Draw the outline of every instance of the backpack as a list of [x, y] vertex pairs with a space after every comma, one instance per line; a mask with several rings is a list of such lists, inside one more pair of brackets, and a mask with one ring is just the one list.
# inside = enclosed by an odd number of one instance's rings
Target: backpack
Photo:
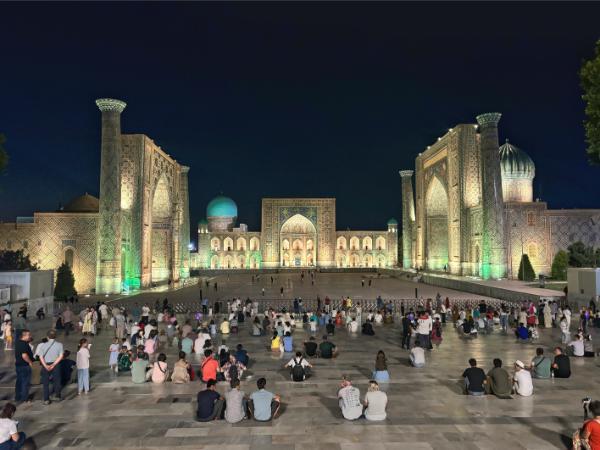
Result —
[[294, 365], [292, 368], [292, 380], [296, 382], [299, 382], [304, 381], [305, 375], [305, 370], [303, 366], [302, 365], [303, 358], [301, 356], [300, 360], [298, 360], [294, 359]]
[[235, 380], [239, 379], [239, 375], [237, 365], [235, 364], [231, 364], [229, 369], [228, 371], [229, 379], [231, 380]]

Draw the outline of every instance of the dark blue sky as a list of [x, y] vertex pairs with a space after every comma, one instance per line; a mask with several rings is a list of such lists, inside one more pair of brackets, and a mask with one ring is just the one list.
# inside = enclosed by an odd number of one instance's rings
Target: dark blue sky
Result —
[[206, 203], [221, 191], [238, 202], [240, 220], [256, 230], [259, 226], [261, 196], [336, 196], [338, 229], [381, 229], [392, 215], [400, 220], [401, 205], [399, 169], [413, 168], [415, 155], [456, 123], [473, 122], [477, 113], [502, 111], [500, 135], [528, 152], [538, 166], [534, 192], [553, 207], [600, 207], [597, 193], [599, 168], [587, 166], [582, 121], [584, 117], [577, 72], [582, 59], [592, 55], [594, 43], [600, 36], [600, 4], [515, 3], [417, 4], [306, 3], [228, 4], [190, 3], [75, 4], [0, 4], [0, 132], [5, 132], [11, 161], [6, 175], [0, 178], [0, 217], [11, 220], [18, 215], [31, 215], [34, 210], [50, 210], [84, 191], [99, 195], [100, 115], [93, 101], [98, 97], [117, 97], [129, 103], [122, 117], [123, 132], [147, 134], [182, 163], [190, 165], [190, 204], [192, 224], [204, 216]]

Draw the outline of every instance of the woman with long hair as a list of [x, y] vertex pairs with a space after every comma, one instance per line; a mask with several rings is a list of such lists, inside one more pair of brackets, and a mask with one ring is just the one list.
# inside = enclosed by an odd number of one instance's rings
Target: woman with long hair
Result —
[[375, 367], [375, 371], [373, 373], [373, 377], [375, 381], [380, 382], [388, 382], [390, 378], [387, 366], [387, 359], [384, 352], [381, 350], [379, 350], [376, 357]]
[[16, 406], [11, 403], [6, 403], [0, 413], [0, 449], [17, 450], [22, 448], [26, 438], [25, 433], [17, 431], [17, 422], [12, 419], [16, 411]]

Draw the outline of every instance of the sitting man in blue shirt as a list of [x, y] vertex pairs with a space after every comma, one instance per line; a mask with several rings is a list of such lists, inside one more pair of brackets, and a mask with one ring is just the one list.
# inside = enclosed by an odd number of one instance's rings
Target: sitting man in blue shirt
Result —
[[242, 344], [238, 344], [236, 348], [235, 357], [237, 361], [241, 362], [244, 366], [248, 366], [249, 358], [247, 351], [243, 348]]
[[249, 408], [256, 421], [268, 421], [275, 418], [280, 408], [280, 396], [265, 390], [266, 382], [266, 378], [258, 378], [257, 383], [258, 391], [253, 392], [250, 396], [249, 404]]
[[197, 414], [196, 419], [201, 422], [207, 422], [222, 419], [224, 404], [224, 400], [218, 392], [216, 392], [216, 387], [217, 381], [210, 378], [206, 384], [206, 389], [198, 393], [197, 398]]

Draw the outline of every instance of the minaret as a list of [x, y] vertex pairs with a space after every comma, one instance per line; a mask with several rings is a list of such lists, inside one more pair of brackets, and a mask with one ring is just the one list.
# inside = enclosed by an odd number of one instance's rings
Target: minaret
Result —
[[482, 165], [482, 207], [483, 211], [482, 274], [483, 279], [506, 277], [507, 265], [503, 220], [504, 214], [504, 206], [502, 192], [502, 186], [498, 134], [498, 123], [501, 117], [501, 113], [486, 113], [476, 117], [480, 130], [480, 149]]
[[180, 278], [189, 278], [190, 262], [190, 253], [189, 249], [190, 237], [189, 210], [189, 202], [188, 175], [190, 168], [187, 166], [181, 166], [180, 179], [180, 186], [179, 190], [180, 194], [181, 220], [180, 231], [180, 269]]
[[413, 170], [402, 170], [400, 172], [402, 187], [402, 240], [403, 252], [402, 259], [404, 268], [408, 268], [413, 267], [413, 250], [412, 246], [413, 242], [413, 227], [415, 220], [415, 210], [412, 180]]
[[120, 116], [126, 106], [125, 102], [114, 99], [103, 98], [95, 101], [102, 114], [101, 157], [99, 219], [97, 242], [96, 293], [100, 294], [121, 293], [121, 185], [120, 167], [121, 159], [121, 135]]

